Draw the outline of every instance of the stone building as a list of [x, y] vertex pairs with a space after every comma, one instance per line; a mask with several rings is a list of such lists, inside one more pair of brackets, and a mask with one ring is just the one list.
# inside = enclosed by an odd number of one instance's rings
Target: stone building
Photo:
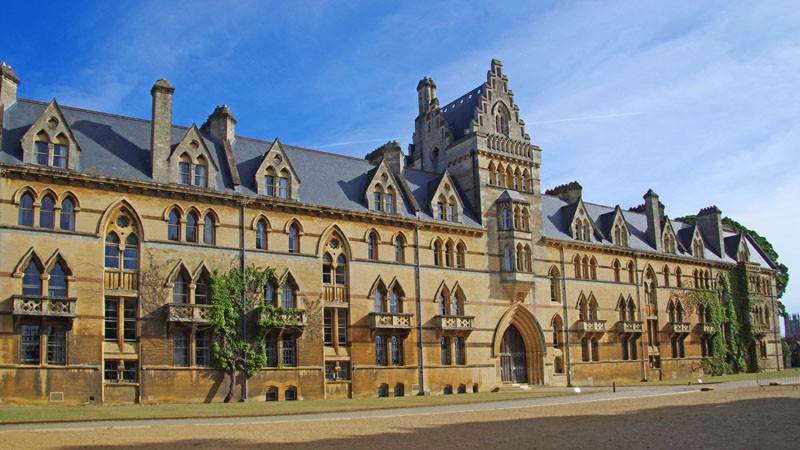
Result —
[[3, 64], [0, 95], [0, 401], [21, 403], [218, 402], [227, 392], [227, 375], [213, 367], [211, 346], [215, 338], [207, 322], [209, 273], [250, 265], [275, 267], [280, 279], [264, 287], [269, 302], [289, 313], [291, 324], [270, 330], [264, 338], [269, 365], [248, 381], [252, 399], [286, 400], [454, 393], [492, 390], [506, 383], [563, 386], [696, 375], [702, 358], [715, 351], [708, 337], [716, 332], [705, 311], [690, 309], [679, 294], [688, 290], [715, 287], [719, 273], [744, 266], [758, 300], [751, 317], [767, 331], [758, 343], [762, 367], [774, 369], [780, 364], [773, 267], [750, 237], [724, 229], [716, 207], [700, 210], [696, 226], [669, 219], [656, 193], [646, 192], [643, 206], [628, 210], [586, 202], [576, 182], [542, 193], [540, 185], [541, 150], [531, 143], [500, 62], [493, 60], [485, 82], [453, 102], [440, 107], [433, 80], [425, 78], [418, 84], [419, 110], [408, 156], [392, 141], [359, 159], [235, 135], [236, 120], [228, 106], [217, 107], [200, 127], [172, 124], [173, 86], [159, 79], [152, 88], [152, 118], [145, 120], [18, 98], [19, 78]]

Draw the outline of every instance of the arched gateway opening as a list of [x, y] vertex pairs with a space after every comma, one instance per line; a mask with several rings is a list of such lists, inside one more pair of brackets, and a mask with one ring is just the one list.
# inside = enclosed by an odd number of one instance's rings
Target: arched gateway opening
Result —
[[521, 335], [515, 326], [511, 325], [507, 329], [502, 338], [500, 354], [501, 364], [501, 378], [503, 382], [524, 383], [528, 383], [527, 368], [527, 362], [525, 346]]
[[510, 308], [499, 321], [494, 333], [493, 344], [493, 354], [499, 361], [499, 379], [505, 383], [517, 383], [544, 384], [545, 380], [544, 369], [544, 363], [546, 354], [544, 336], [541, 328], [533, 315], [525, 306], [519, 304]]

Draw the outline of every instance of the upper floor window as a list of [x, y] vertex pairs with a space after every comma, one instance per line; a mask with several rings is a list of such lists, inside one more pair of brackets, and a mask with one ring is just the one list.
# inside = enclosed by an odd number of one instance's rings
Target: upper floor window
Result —
[[560, 302], [561, 289], [560, 288], [560, 274], [558, 269], [554, 265], [549, 272], [550, 286], [550, 298], [551, 302]]
[[204, 158], [200, 157], [197, 162], [194, 168], [194, 176], [193, 185], [200, 187], [206, 187], [208, 180], [208, 168]]
[[60, 228], [63, 230], [74, 231], [75, 227], [75, 205], [72, 199], [66, 197], [62, 202], [60, 214]]
[[67, 277], [65, 271], [60, 263], [56, 263], [50, 271], [48, 283], [48, 295], [55, 297], [67, 297]]
[[187, 160], [183, 160], [179, 164], [179, 183], [186, 185], [190, 184], [191, 174], [191, 163]]
[[498, 103], [496, 108], [495, 115], [495, 130], [497, 133], [507, 137], [509, 136], [509, 127], [510, 115], [507, 108], [502, 104]]
[[39, 165], [48, 165], [49, 161], [49, 147], [47, 142], [36, 141], [34, 151], [35, 163]]
[[214, 218], [211, 214], [207, 214], [204, 218], [203, 225], [203, 243], [208, 244], [215, 244], [215, 222]]
[[501, 214], [501, 224], [502, 230], [510, 230], [511, 228], [512, 219], [511, 218], [511, 214], [508, 208], [503, 208]]
[[42, 295], [42, 284], [41, 271], [37, 265], [31, 260], [23, 272], [22, 295], [33, 295], [37, 296]]
[[283, 172], [278, 180], [278, 197], [285, 199], [289, 197], [289, 178]]
[[62, 144], [53, 144], [53, 157], [52, 166], [59, 168], [67, 168], [67, 146]]
[[299, 232], [298, 226], [295, 224], [291, 224], [288, 230], [288, 251], [291, 253], [299, 253], [300, 249]]
[[51, 195], [46, 195], [42, 198], [41, 202], [39, 222], [39, 226], [45, 228], [54, 228], [55, 205], [55, 201]]
[[168, 216], [168, 239], [174, 241], [180, 241], [180, 216], [179, 212], [173, 209]]
[[178, 183], [184, 185], [190, 185], [198, 187], [207, 187], [209, 180], [209, 164], [206, 158], [200, 155], [196, 159], [192, 160], [192, 158], [188, 153], [184, 153], [178, 162]]
[[395, 257], [395, 262], [400, 262], [400, 263], [404, 262], [404, 242], [402, 237], [399, 235], [394, 239]]
[[18, 224], [24, 226], [33, 226], [34, 218], [34, 201], [33, 196], [29, 193], [24, 193], [20, 198], [19, 207]]
[[197, 242], [197, 238], [198, 220], [197, 215], [193, 212], [187, 213], [186, 221], [186, 225], [185, 234], [187, 242]]
[[514, 271], [514, 261], [513, 250], [507, 246], [504, 250], [504, 271]]
[[378, 258], [377, 239], [374, 233], [370, 233], [367, 238], [368, 254], [368, 259], [375, 260], [379, 259]]
[[255, 245], [257, 249], [266, 250], [268, 242], [267, 239], [267, 226], [266, 221], [262, 219], [257, 222], [256, 227], [256, 238]]

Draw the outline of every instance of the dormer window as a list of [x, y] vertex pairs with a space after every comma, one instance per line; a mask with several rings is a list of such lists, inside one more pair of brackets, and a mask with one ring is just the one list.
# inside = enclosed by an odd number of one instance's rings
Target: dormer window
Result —
[[197, 164], [195, 165], [193, 185], [200, 187], [206, 187], [207, 185], [208, 172], [207, 165], [204, 158], [200, 157], [202, 158], [198, 158]]
[[284, 199], [289, 198], [289, 176], [288, 172], [285, 168], [281, 173], [278, 179], [278, 197]]
[[37, 141], [35, 143], [35, 163], [39, 165], [48, 165], [49, 154], [49, 150], [47, 142]]
[[265, 195], [268, 196], [274, 196], [275, 194], [275, 176], [272, 174], [268, 173], [265, 177]]
[[444, 220], [444, 210], [445, 204], [441, 201], [437, 203], [437, 219], [442, 220]]
[[702, 258], [704, 257], [704, 246], [701, 240], [697, 239], [693, 242], [693, 254], [695, 257]]
[[191, 174], [191, 163], [189, 157], [186, 155], [184, 155], [179, 163], [179, 184], [188, 185], [190, 184]]
[[67, 146], [65, 145], [56, 143], [53, 147], [53, 167], [62, 168], [66, 168], [67, 158]]

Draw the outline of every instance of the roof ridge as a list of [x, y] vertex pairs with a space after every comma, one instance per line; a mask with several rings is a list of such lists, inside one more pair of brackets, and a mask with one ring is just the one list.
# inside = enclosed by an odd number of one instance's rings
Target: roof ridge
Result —
[[[287, 144], [283, 144], [284, 148], [289, 147], [295, 150], [331, 156], [337, 157], [364, 162], [366, 164], [372, 164], [365, 159], [341, 154], [306, 148], [294, 145]], [[262, 143], [268, 145], [272, 145], [275, 141], [271, 141], [243, 136], [238, 135], [234, 138], [257, 143]]]

